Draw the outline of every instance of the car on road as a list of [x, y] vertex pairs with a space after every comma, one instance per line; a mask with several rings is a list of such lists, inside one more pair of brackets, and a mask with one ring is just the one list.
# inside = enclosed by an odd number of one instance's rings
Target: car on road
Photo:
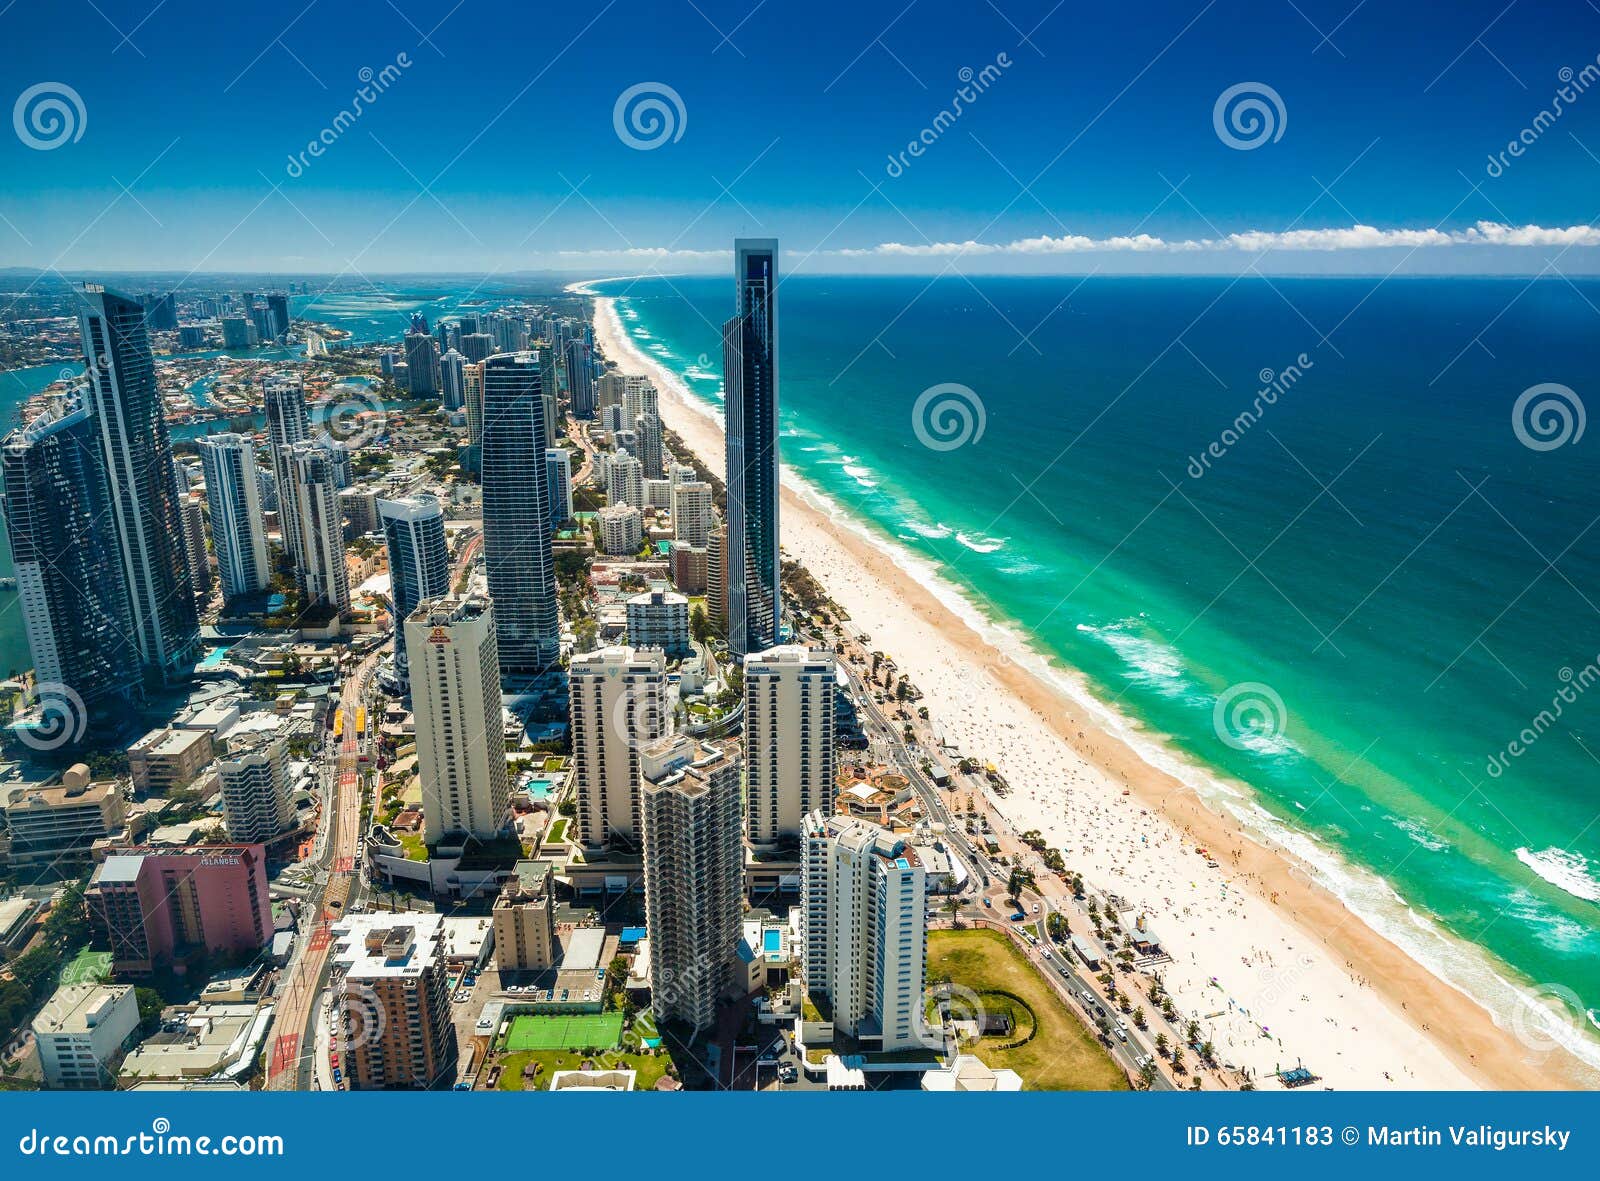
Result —
[[1041, 908], [1039, 903], [1034, 903], [1032, 909], [1032, 913], [1036, 914], [1040, 913]]
[[992, 899], [985, 897], [983, 900], [984, 907], [992, 909], [993, 905]]
[[1125, 1029], [1119, 1027], [1115, 1031], [1115, 1035], [1119, 1041], [1126, 1043], [1128, 1040], [1128, 1035]]

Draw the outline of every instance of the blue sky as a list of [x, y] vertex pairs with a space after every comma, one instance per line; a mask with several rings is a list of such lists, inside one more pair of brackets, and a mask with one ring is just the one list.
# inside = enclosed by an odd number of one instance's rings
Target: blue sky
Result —
[[[41, 151], [21, 133], [0, 136], [0, 265], [375, 273], [559, 268], [587, 272], [721, 270], [731, 236], [778, 235], [794, 266], [820, 271], [1228, 271], [1255, 264], [1265, 271], [1600, 271], [1594, 224], [1600, 213], [1600, 85], [1576, 76], [1571, 103], [1493, 174], [1489, 161], [1553, 106], [1564, 68], [1580, 72], [1600, 56], [1600, 11], [1587, 3], [1469, 2], [1438, 6], [1333, 0], [1085, 5], [1044, 0], [830, 4], [714, 0], [518, 5], [472, 0], [291, 0], [279, 5], [223, 5], [182, 0], [15, 0], [0, 15], [0, 61], [10, 103], [40, 84], [64, 84], [82, 101], [82, 136]], [[618, 96], [640, 83], [664, 94], [678, 135], [647, 151], [628, 146], [615, 128]], [[1237, 85], [1261, 96], [1273, 135], [1246, 151], [1229, 146], [1217, 129], [1217, 98]], [[392, 81], [314, 157], [290, 164], [352, 105], [362, 75], [400, 61]], [[993, 69], [980, 94], [940, 127], [966, 70]], [[928, 128], [933, 142], [895, 168], [889, 161]], [[1396, 237], [1313, 234], [1359, 226]], [[49, 140], [19, 107], [12, 126]]]

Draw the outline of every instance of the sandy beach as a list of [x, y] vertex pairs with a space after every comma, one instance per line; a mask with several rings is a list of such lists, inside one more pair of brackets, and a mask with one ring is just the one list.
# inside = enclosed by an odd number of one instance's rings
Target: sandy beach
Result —
[[[851, 617], [918, 687], [947, 745], [997, 766], [1012, 789], [994, 803], [1018, 832], [1038, 828], [1092, 887], [1114, 891], [1148, 915], [1174, 961], [1164, 968], [1164, 981], [1183, 1013], [1201, 1021], [1223, 1060], [1253, 1070], [1269, 1088], [1273, 1071], [1302, 1063], [1337, 1089], [1542, 1088], [1597, 1085], [1589, 1068], [1545, 1038], [1514, 1037], [1478, 1002], [1442, 979], [1361, 920], [1286, 848], [1266, 843], [1150, 757], [1149, 743], [1132, 743], [1123, 723], [1038, 660], [1012, 658], [986, 623], [970, 618], [906, 558], [836, 518], [827, 502], [784, 473], [782, 548], [804, 564]], [[620, 327], [612, 299], [596, 296], [596, 343], [624, 372], [648, 374], [658, 387], [666, 423], [715, 471], [723, 467], [722, 429], [710, 408], [688, 395], [675, 376], [638, 350]]]

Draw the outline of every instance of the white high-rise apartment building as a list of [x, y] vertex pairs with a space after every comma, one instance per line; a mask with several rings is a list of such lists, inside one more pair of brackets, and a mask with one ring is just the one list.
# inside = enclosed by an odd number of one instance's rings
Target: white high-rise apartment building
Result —
[[891, 831], [863, 819], [827, 814], [819, 809], [805, 818], [802, 855], [802, 970], [808, 995], [828, 1002], [835, 1029], [863, 1041], [881, 1042], [883, 1052], [922, 1047], [925, 1025], [923, 1014], [927, 939], [925, 873], [913, 850]]
[[643, 521], [639, 510], [627, 504], [608, 504], [600, 509], [598, 515], [601, 549], [606, 555], [621, 556], [631, 556], [636, 554], [643, 542]]
[[654, 743], [643, 752], [640, 769], [646, 926], [650, 940], [651, 1007], [658, 1021], [681, 1020], [699, 1031], [715, 1024], [718, 998], [728, 989], [741, 928], [742, 848], [740, 837], [740, 768], [738, 760], [680, 735]]
[[606, 491], [608, 503], [613, 505], [624, 504], [637, 508], [645, 508], [644, 487], [644, 469], [638, 458], [626, 452], [615, 452], [608, 460], [606, 468]]
[[836, 786], [835, 701], [837, 670], [833, 653], [788, 644], [744, 656], [745, 737], [748, 774], [746, 818], [751, 845], [767, 848], [793, 844], [800, 836], [803, 818], [816, 809], [831, 807]]
[[675, 541], [703, 549], [707, 544], [710, 532], [716, 522], [712, 488], [709, 483], [697, 481], [676, 483], [673, 493], [672, 511]]
[[624, 850], [638, 850], [640, 839], [638, 790], [640, 749], [666, 735], [670, 727], [665, 658], [662, 652], [617, 646], [571, 657], [569, 693], [573, 767], [577, 807], [575, 841], [588, 852], [602, 852], [617, 846]]
[[446, 838], [456, 842], [469, 836], [489, 840], [505, 832], [509, 821], [509, 793], [495, 618], [489, 598], [448, 596], [424, 600], [405, 622], [406, 643], [416, 729], [417, 764], [423, 799], [425, 840], [430, 847]]
[[266, 843], [282, 835], [293, 827], [295, 819], [287, 742], [282, 738], [271, 736], [230, 753], [217, 761], [227, 839], [239, 843]]
[[304, 400], [302, 380], [297, 373], [268, 374], [263, 380], [263, 393], [268, 442], [271, 454], [279, 501], [279, 526], [285, 550], [298, 569], [300, 562], [300, 540], [298, 534], [298, 515], [294, 505], [296, 486], [290, 451], [293, 445], [310, 439], [309, 413]]
[[205, 474], [206, 496], [210, 514], [212, 541], [225, 602], [267, 591], [271, 581], [253, 439], [234, 433], [219, 433], [197, 441]]
[[314, 442], [300, 442], [289, 447], [289, 465], [293, 474], [294, 492], [292, 510], [296, 515], [295, 531], [300, 549], [297, 572], [308, 606], [324, 605], [341, 613], [349, 610], [351, 602], [344, 544], [337, 455], [330, 449]]

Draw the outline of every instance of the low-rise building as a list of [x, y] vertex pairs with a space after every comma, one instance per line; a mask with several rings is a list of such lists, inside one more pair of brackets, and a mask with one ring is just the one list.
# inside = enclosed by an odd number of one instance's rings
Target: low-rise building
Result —
[[49, 999], [32, 1024], [45, 1085], [48, 1089], [105, 1089], [113, 1085], [119, 1063], [139, 1025], [138, 1005], [132, 985], [64, 984]]
[[64, 772], [59, 783], [31, 783], [0, 785], [6, 832], [9, 842], [9, 864], [16, 868], [88, 860], [95, 843], [122, 831], [127, 819], [121, 784], [113, 780], [93, 781], [87, 765], [77, 763]]
[[669, 657], [682, 658], [691, 652], [688, 599], [683, 595], [672, 591], [650, 590], [629, 598], [626, 603], [627, 631], [629, 642], [634, 648], [661, 648]]
[[128, 748], [129, 765], [135, 791], [142, 794], [163, 794], [190, 783], [213, 758], [212, 734], [206, 730], [159, 728], [149, 732]]

